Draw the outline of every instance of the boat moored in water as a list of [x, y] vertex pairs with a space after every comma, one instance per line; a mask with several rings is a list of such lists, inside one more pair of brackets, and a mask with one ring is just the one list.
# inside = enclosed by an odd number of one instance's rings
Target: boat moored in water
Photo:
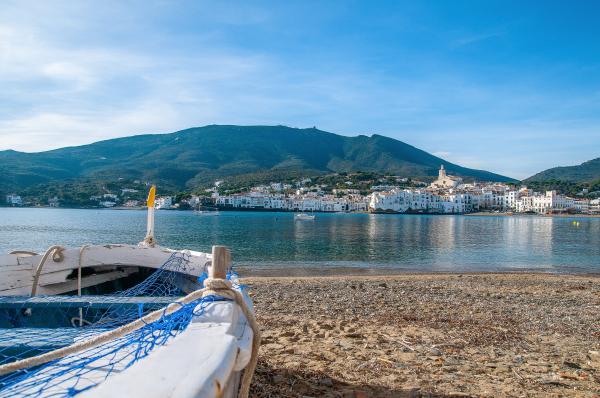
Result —
[[305, 213], [297, 213], [299, 214], [295, 214], [295, 220], [304, 221], [310, 221], [315, 220], [316, 216]]
[[260, 339], [251, 300], [231, 268], [231, 251], [223, 246], [213, 246], [211, 253], [163, 248], [154, 240], [154, 186], [148, 198], [148, 226], [146, 238], [138, 245], [114, 244], [84, 246], [78, 249], [52, 245], [43, 255], [21, 250], [0, 257], [0, 397], [38, 396], [43, 397], [78, 396], [90, 398], [112, 396], [144, 397], [224, 397], [247, 396], [256, 361]]
[[220, 212], [219, 211], [211, 210], [195, 210], [194, 213], [195, 215], [204, 216], [219, 216], [220, 214]]

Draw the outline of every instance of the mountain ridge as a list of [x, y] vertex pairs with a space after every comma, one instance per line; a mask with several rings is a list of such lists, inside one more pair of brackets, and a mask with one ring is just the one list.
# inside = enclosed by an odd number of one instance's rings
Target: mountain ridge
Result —
[[524, 182], [543, 182], [552, 180], [576, 182], [591, 182], [595, 180], [600, 180], [600, 157], [583, 162], [578, 165], [553, 167], [535, 174], [532, 176], [524, 180]]
[[11, 150], [0, 151], [0, 172], [3, 176], [0, 186], [0, 190], [19, 189], [46, 182], [86, 178], [132, 178], [168, 184], [179, 189], [187, 189], [204, 184], [215, 179], [264, 173], [304, 175], [356, 171], [369, 171], [391, 173], [412, 177], [434, 177], [441, 164], [452, 174], [477, 180], [511, 182], [515, 179], [486, 171], [466, 168], [444, 160], [404, 142], [377, 134], [348, 137], [312, 128], [302, 129], [280, 126], [207, 125], [164, 134], [144, 134], [110, 139], [88, 144], [30, 153]]

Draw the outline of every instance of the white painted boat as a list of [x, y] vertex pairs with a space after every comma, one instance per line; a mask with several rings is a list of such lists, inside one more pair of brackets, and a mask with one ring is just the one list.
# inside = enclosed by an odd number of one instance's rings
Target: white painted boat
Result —
[[92, 245], [81, 248], [65, 248], [58, 246], [48, 254], [46, 261], [42, 263], [45, 254], [18, 252], [0, 256], [0, 295], [4, 296], [15, 295], [31, 295], [36, 274], [39, 270], [36, 294], [43, 295], [64, 294], [93, 286], [127, 277], [144, 269], [158, 269], [168, 260], [173, 253], [185, 254], [189, 259], [189, 266], [186, 272], [189, 280], [193, 281], [204, 271], [211, 261], [211, 254], [186, 250], [173, 250], [156, 245], [152, 246], [146, 245], [108, 244], [104, 245]]
[[295, 215], [295, 220], [302, 221], [310, 221], [315, 220], [316, 216], [315, 215], [311, 215], [304, 213], [299, 213]]
[[[231, 266], [230, 250], [222, 246], [213, 246], [212, 253], [162, 248], [154, 241], [154, 187], [148, 201], [148, 226], [146, 239], [138, 245], [110, 244], [68, 248], [53, 246], [43, 255], [25, 251], [18, 251], [0, 257], [0, 389], [0, 398], [25, 396], [54, 397], [78, 395], [89, 398], [115, 396], [148, 398], [157, 397], [225, 397], [246, 396], [256, 359], [260, 339], [250, 298], [240, 285], [235, 274], [226, 275]], [[86, 289], [136, 276], [151, 275], [136, 287], [109, 296], [86, 296]], [[74, 311], [75, 317], [65, 324], [44, 324], [57, 321], [57, 313], [70, 314]], [[175, 288], [179, 295], [160, 296], [159, 284], [169, 284], [171, 294]], [[178, 268], [166, 267], [174, 258], [178, 260]], [[209, 276], [202, 290], [198, 277]]]
[[220, 214], [220, 212], [216, 211], [198, 210], [194, 211], [195, 216], [196, 215], [203, 216], [219, 216]]

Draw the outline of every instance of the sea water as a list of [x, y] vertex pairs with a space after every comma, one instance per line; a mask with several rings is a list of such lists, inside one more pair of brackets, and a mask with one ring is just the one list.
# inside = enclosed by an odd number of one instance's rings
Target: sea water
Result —
[[[600, 218], [574, 218], [530, 216], [395, 215], [373, 214], [333, 214], [317, 213], [314, 221], [295, 221], [293, 213], [261, 212], [220, 212], [218, 216], [202, 216], [190, 211], [156, 211], [156, 240], [160, 245], [171, 248], [209, 251], [212, 244], [231, 246], [235, 264], [242, 267], [260, 268], [264, 270], [289, 267], [331, 269], [338, 267], [361, 269], [392, 269], [412, 271], [533, 271], [579, 273], [600, 272]], [[98, 210], [19, 208], [0, 208], [0, 253], [21, 249], [42, 252], [51, 245], [79, 246], [84, 244], [139, 243], [145, 236], [146, 211], [132, 210]]]

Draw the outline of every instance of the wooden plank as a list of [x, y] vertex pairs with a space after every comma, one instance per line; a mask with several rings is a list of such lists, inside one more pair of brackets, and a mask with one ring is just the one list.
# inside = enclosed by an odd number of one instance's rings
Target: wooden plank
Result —
[[31, 270], [16, 269], [16, 267], [6, 267], [0, 271], [0, 291], [13, 289], [25, 286], [29, 286], [30, 291], [33, 279]]
[[231, 256], [228, 248], [224, 246], [218, 246], [214, 245], [216, 246], [212, 246], [212, 262], [209, 268], [209, 272], [208, 273], [210, 278], [221, 279], [226, 279], [226, 275], [230, 265]]
[[[106, 245], [102, 246], [90, 246], [85, 249], [82, 260], [82, 268], [94, 268], [111, 266], [159, 268], [168, 260], [174, 251], [169, 249], [154, 247], [155, 248], [130, 245]], [[31, 290], [34, 273], [43, 255], [20, 257], [16, 255], [1, 255], [0, 260], [0, 295], [29, 294]], [[41, 269], [39, 288], [46, 286], [52, 292], [52, 285], [70, 283], [65, 279], [72, 271], [79, 268], [79, 248], [63, 250], [63, 262], [54, 262], [50, 257]], [[189, 261], [182, 273], [193, 276], [198, 276], [206, 269], [212, 258], [211, 254], [191, 251], [189, 257]], [[40, 290], [39, 294], [49, 294]], [[58, 289], [62, 292], [70, 290]]]
[[[82, 267], [90, 267], [106, 265], [140, 266], [152, 268], [160, 268], [170, 257], [175, 250], [157, 247], [148, 247], [133, 245], [104, 245], [102, 246], [89, 246], [84, 250]], [[79, 267], [79, 248], [73, 248], [62, 251], [64, 258], [62, 262], [54, 262], [51, 258], [44, 265], [41, 273], [45, 273], [76, 269]], [[0, 272], [7, 266], [15, 267], [21, 269], [35, 270], [43, 255], [24, 257], [19, 257], [15, 255], [0, 255]], [[190, 251], [189, 262], [185, 273], [192, 275], [199, 276], [211, 259], [211, 255], [206, 253]]]
[[[34, 279], [32, 271], [28, 270], [15, 270], [14, 267], [5, 267], [4, 269], [0, 269], [0, 293], [4, 290], [14, 289], [27, 286], [30, 291]], [[55, 272], [42, 273], [39, 280], [39, 286], [45, 286], [68, 282], [67, 278], [74, 270], [64, 270]], [[117, 270], [117, 266], [112, 266], [89, 267], [96, 273], [108, 272]]]
[[137, 306], [141, 304], [146, 308], [150, 308], [154, 309], [163, 307], [177, 300], [180, 297], [152, 297], [148, 296], [134, 297], [102, 296], [38, 296], [34, 297], [12, 296], [0, 297], [0, 309], [41, 308], [74, 308], [81, 307], [86, 308], [105, 309], [114, 306]]
[[62, 347], [72, 344], [78, 336], [82, 334], [81, 328], [18, 328], [4, 329], [0, 329], [0, 348], [5, 349], [15, 347], [15, 349], [34, 348], [49, 350], [50, 349]]
[[[106, 282], [122, 278], [132, 274], [138, 271], [138, 267], [127, 267], [123, 269], [106, 273], [92, 275], [82, 278], [82, 288], [93, 286]], [[40, 295], [56, 295], [77, 290], [77, 280], [70, 280], [63, 283], [58, 283], [53, 285], [43, 286], [39, 286], [37, 293]], [[31, 285], [10, 289], [0, 291], [1, 295], [9, 296], [13, 295], [20, 296], [31, 295]]]

